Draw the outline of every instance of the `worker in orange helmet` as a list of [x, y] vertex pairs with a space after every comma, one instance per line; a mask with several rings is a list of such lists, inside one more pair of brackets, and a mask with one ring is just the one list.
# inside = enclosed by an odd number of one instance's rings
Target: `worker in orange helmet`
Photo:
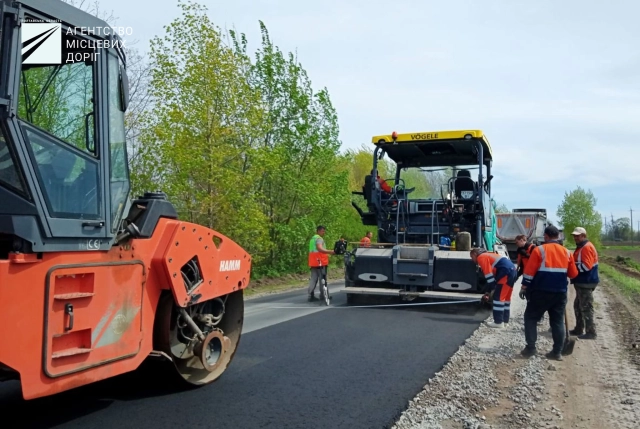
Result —
[[507, 258], [496, 253], [488, 252], [484, 249], [479, 248], [475, 248], [470, 251], [471, 260], [480, 267], [487, 282], [483, 301], [489, 301], [491, 291], [493, 291], [493, 314], [494, 322], [486, 324], [490, 327], [495, 328], [504, 328], [509, 323], [510, 315], [510, 305], [513, 288], [516, 281], [517, 274], [515, 265]]
[[370, 247], [371, 242], [372, 232], [371, 231], [367, 231], [364, 237], [361, 239], [360, 244], [363, 247]]

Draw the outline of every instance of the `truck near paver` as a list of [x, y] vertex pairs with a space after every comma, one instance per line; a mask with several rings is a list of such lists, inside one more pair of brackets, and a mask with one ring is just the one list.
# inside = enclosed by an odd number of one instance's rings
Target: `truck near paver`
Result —
[[[510, 258], [514, 261], [517, 259], [515, 239], [518, 235], [525, 235], [528, 241], [537, 245], [544, 243], [544, 229], [553, 223], [548, 219], [546, 209], [542, 208], [517, 208], [508, 213], [496, 213], [497, 223], [497, 236], [506, 247]], [[562, 232], [559, 240], [565, 240]]]

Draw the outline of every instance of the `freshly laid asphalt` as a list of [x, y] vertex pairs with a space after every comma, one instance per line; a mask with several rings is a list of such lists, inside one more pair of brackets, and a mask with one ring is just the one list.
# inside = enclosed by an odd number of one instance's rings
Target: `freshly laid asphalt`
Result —
[[18, 382], [0, 382], [0, 429], [25, 428], [235, 428], [383, 428], [391, 426], [414, 397], [489, 313], [472, 303], [440, 306], [391, 308], [348, 308], [341, 285], [332, 286], [334, 299], [330, 308], [306, 301], [306, 292], [302, 290], [246, 300], [244, 332], [236, 355], [225, 374], [216, 382], [206, 387], [179, 391], [168, 389], [164, 380], [148, 370], [125, 375], [50, 397], [29, 401], [22, 400]]

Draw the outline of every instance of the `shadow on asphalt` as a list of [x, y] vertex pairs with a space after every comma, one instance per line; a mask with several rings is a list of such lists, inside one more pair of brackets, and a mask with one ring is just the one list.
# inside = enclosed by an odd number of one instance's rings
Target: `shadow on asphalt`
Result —
[[195, 389], [178, 381], [172, 372], [169, 373], [171, 380], [164, 376], [164, 371], [174, 371], [172, 367], [163, 363], [149, 361], [142, 364], [138, 370], [109, 379], [51, 396], [27, 401], [23, 400], [20, 387], [17, 381], [5, 382], [0, 385], [0, 413], [4, 422], [15, 422], [13, 427], [40, 429], [55, 427], [97, 412], [107, 408], [117, 401], [126, 401], [170, 395]]

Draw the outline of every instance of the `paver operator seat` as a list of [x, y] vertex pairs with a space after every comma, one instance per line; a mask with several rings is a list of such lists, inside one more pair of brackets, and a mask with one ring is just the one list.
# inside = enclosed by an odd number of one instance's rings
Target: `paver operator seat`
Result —
[[466, 200], [474, 198], [476, 193], [476, 184], [473, 180], [469, 171], [467, 170], [459, 170], [454, 185], [455, 194], [457, 199], [462, 199]]

